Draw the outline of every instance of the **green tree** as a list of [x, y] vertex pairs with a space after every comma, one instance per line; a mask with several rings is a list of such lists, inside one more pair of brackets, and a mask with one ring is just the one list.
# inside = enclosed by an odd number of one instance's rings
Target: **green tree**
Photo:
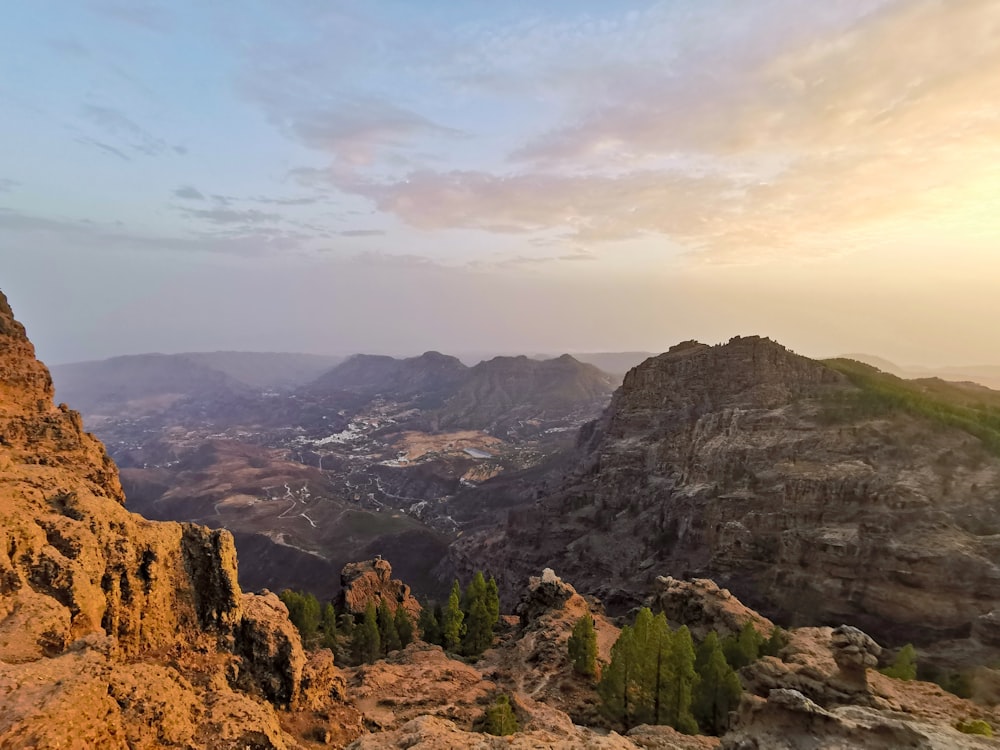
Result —
[[323, 608], [320, 620], [321, 646], [335, 651], [337, 644], [337, 618], [335, 610], [332, 604], [328, 602]]
[[289, 589], [280, 592], [279, 597], [286, 606], [289, 612], [289, 618], [299, 632], [304, 644], [311, 643], [315, 638], [320, 624], [321, 614], [320, 604], [313, 594], [297, 592]]
[[461, 644], [464, 631], [463, 624], [464, 616], [460, 604], [460, 588], [457, 580], [455, 580], [450, 593], [448, 603], [443, 613], [443, 617], [441, 621], [442, 631], [442, 644], [447, 651], [457, 652]]
[[757, 660], [760, 655], [760, 650], [763, 640], [750, 621], [747, 621], [737, 636], [729, 636], [722, 640], [722, 647], [725, 658], [733, 669], [737, 670]]
[[422, 608], [418, 621], [418, 627], [423, 641], [431, 644], [442, 645], [442, 636], [440, 623], [438, 618], [435, 613], [440, 611], [439, 605], [435, 605], [433, 609], [429, 607]]
[[789, 637], [786, 631], [775, 625], [769, 637], [760, 647], [760, 655], [777, 657], [782, 649], [789, 643]]
[[389, 608], [387, 601], [384, 598], [380, 600], [377, 610], [377, 622], [381, 646], [384, 654], [388, 656], [388, 653], [401, 647], [400, 639], [395, 624], [395, 620], [392, 612]]
[[477, 571], [463, 596], [465, 633], [462, 642], [463, 653], [468, 656], [477, 657], [492, 645], [494, 627], [497, 621], [499, 609], [498, 600], [494, 606], [491, 600], [488, 586], [481, 571]]
[[708, 733], [718, 735], [723, 733], [727, 727], [729, 712], [735, 709], [739, 702], [742, 688], [736, 673], [727, 662], [720, 646], [717, 634], [713, 631], [709, 633], [699, 646], [696, 653], [695, 666], [699, 679], [694, 690], [692, 706], [693, 714], [700, 727]]
[[492, 735], [504, 736], [513, 734], [519, 730], [519, 724], [511, 706], [509, 697], [505, 694], [499, 694], [492, 705], [488, 708], [486, 713], [485, 732]]
[[626, 626], [613, 646], [611, 652], [611, 661], [602, 671], [601, 679], [598, 685], [598, 693], [602, 700], [602, 709], [607, 717], [621, 725], [627, 730], [634, 726], [635, 700], [635, 692], [636, 650], [633, 630], [630, 626]]
[[917, 670], [916, 651], [912, 644], [906, 644], [900, 649], [895, 658], [892, 665], [881, 670], [880, 671], [887, 676], [897, 679], [904, 680], [912, 680], [916, 678]]
[[414, 629], [412, 621], [406, 609], [400, 604], [398, 604], [396, 610], [394, 618], [394, 622], [399, 641], [400, 648], [405, 648], [413, 641], [414, 635]]
[[381, 646], [375, 602], [369, 601], [362, 623], [353, 629], [352, 650], [356, 662], [373, 663], [379, 656], [381, 652]]
[[568, 641], [569, 657], [572, 663], [574, 671], [580, 674], [592, 677], [596, 675], [597, 667], [596, 663], [597, 655], [597, 638], [592, 615], [588, 612], [581, 617], [574, 626], [572, 633]]
[[666, 652], [662, 658], [662, 675], [658, 695], [658, 705], [662, 707], [662, 714], [658, 712], [657, 723], [665, 723], [684, 733], [695, 735], [698, 731], [698, 724], [692, 712], [692, 704], [695, 690], [699, 680], [695, 667], [695, 650], [690, 632], [686, 626], [682, 626], [670, 636]]
[[498, 589], [498, 584], [492, 575], [487, 583], [486, 596], [487, 606], [490, 616], [493, 629], [499, 621], [500, 611], [500, 605]]

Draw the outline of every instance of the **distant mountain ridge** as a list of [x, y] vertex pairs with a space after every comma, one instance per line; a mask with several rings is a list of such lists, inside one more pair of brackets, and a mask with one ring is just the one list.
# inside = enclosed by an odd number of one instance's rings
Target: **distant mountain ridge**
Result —
[[615, 385], [615, 379], [592, 365], [580, 362], [568, 354], [552, 359], [538, 360], [523, 356], [511, 357], [499, 356], [469, 368], [456, 358], [432, 351], [416, 357], [401, 359], [378, 355], [356, 355], [330, 370], [303, 390], [316, 398], [339, 390], [371, 397], [380, 396], [396, 399], [416, 399], [415, 405], [431, 411], [429, 416], [434, 428], [466, 427], [480, 429], [500, 429], [518, 421], [541, 419], [600, 408], [610, 395]]
[[855, 360], [875, 367], [887, 373], [909, 379], [937, 378], [954, 382], [973, 382], [992, 389], [1000, 390], [1000, 365], [964, 365], [932, 367], [910, 365], [902, 366], [878, 356], [862, 353], [839, 354], [839, 358]]

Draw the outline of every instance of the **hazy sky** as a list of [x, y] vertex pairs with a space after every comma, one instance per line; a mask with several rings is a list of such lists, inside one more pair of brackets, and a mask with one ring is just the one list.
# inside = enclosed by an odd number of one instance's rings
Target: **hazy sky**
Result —
[[671, 0], [666, 2], [370, 0], [33, 0], [5, 6], [0, 36], [0, 285], [50, 363], [146, 351], [237, 349], [330, 352], [660, 350], [689, 337], [711, 342], [759, 332], [809, 356], [864, 351], [906, 363], [1000, 363], [1000, 0]]

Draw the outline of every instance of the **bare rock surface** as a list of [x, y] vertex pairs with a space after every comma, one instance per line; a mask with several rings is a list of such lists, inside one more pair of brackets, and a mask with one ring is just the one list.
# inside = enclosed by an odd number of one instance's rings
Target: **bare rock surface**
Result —
[[772, 622], [745, 605], [727, 590], [719, 587], [715, 582], [708, 579], [679, 580], [668, 576], [658, 576], [654, 583], [652, 595], [646, 600], [646, 605], [655, 611], [662, 611], [672, 626], [686, 625], [696, 639], [704, 638], [709, 631], [714, 631], [721, 637], [736, 634], [749, 622], [759, 633], [767, 638], [775, 626]]
[[422, 608], [418, 601], [412, 596], [409, 586], [401, 581], [392, 577], [392, 567], [387, 560], [378, 558], [370, 560], [346, 564], [341, 573], [341, 587], [340, 602], [344, 611], [363, 616], [369, 603], [373, 603], [377, 607], [381, 600], [385, 600], [393, 614], [400, 604], [408, 613], [412, 621], [416, 622]]

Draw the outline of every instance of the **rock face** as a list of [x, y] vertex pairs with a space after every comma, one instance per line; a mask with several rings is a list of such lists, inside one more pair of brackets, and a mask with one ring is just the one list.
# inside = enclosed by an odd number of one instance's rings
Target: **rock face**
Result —
[[[0, 742], [5, 748], [189, 746], [283, 748], [295, 741], [282, 730], [272, 703], [301, 708], [302, 647], [281, 602], [242, 593], [237, 584], [235, 548], [230, 534], [187, 524], [149, 522], [126, 511], [116, 469], [99, 442], [82, 430], [78, 413], [52, 404], [52, 382], [0, 293]], [[234, 690], [227, 677], [246, 691]]]
[[690, 581], [683, 581], [667, 576], [659, 576], [655, 581], [652, 595], [644, 603], [654, 611], [663, 611], [672, 627], [687, 626], [695, 638], [702, 639], [711, 631], [715, 631], [720, 637], [737, 634], [749, 621], [760, 635], [767, 637], [774, 627], [773, 623], [742, 603], [727, 590], [719, 587], [715, 582], [708, 579], [694, 579]]
[[688, 341], [631, 369], [601, 420], [580, 430], [577, 463], [560, 484], [510, 512], [506, 527], [463, 536], [453, 547], [452, 556], [457, 569], [487, 568], [495, 572], [508, 601], [532, 571], [551, 566], [620, 612], [639, 603], [658, 572], [681, 578], [710, 577], [783, 625], [852, 623], [888, 642], [923, 642], [969, 635], [973, 621], [1000, 605], [1000, 538], [984, 520], [994, 518], [1000, 477], [1000, 460], [971, 434], [900, 410], [871, 413], [843, 406], [858, 402], [861, 391], [831, 367], [796, 355], [768, 339], [749, 337], [714, 347]]
[[392, 568], [387, 560], [378, 558], [371, 560], [346, 564], [341, 573], [341, 591], [339, 601], [340, 606], [344, 611], [357, 615], [363, 615], [369, 603], [373, 603], [377, 607], [380, 601], [385, 600], [393, 614], [398, 606], [403, 606], [409, 615], [412, 622], [416, 623], [422, 608], [418, 601], [411, 595], [410, 587], [398, 579], [392, 579]]

